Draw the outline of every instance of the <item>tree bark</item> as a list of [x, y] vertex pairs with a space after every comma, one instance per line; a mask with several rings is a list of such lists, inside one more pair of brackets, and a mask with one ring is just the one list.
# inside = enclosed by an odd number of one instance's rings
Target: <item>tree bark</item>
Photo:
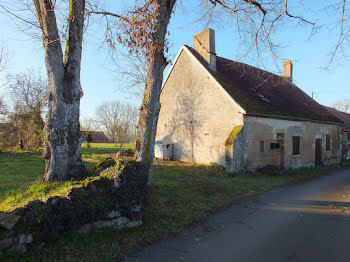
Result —
[[155, 11], [156, 15], [153, 32], [152, 41], [151, 54], [148, 60], [147, 74], [144, 98], [140, 111], [140, 116], [138, 126], [138, 138], [136, 142], [136, 159], [144, 163], [148, 166], [148, 185], [152, 186], [152, 174], [154, 151], [155, 138], [160, 108], [160, 94], [163, 78], [163, 73], [167, 63], [164, 54], [165, 38], [167, 31], [167, 29], [171, 16], [176, 0], [157, 0], [155, 3]]
[[62, 46], [60, 41], [54, 9], [55, 7], [51, 0], [33, 0], [35, 6], [38, 19], [42, 29], [45, 54], [45, 61], [48, 78], [48, 110], [47, 121], [44, 128], [45, 150], [44, 155], [46, 162], [44, 181], [75, 179], [84, 177], [86, 173], [85, 167], [82, 161], [81, 152], [81, 148], [82, 138], [80, 132], [79, 116], [80, 106], [80, 100], [83, 94], [80, 82], [80, 75], [81, 63], [85, 0], [70, 0], [69, 4], [70, 6], [68, 23], [69, 34], [66, 47], [65, 58], [63, 58]]

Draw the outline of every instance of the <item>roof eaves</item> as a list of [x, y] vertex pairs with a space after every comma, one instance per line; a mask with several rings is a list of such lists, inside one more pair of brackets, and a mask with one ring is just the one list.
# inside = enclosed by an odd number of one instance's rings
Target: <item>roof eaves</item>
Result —
[[289, 116], [277, 115], [264, 114], [254, 113], [248, 113], [245, 115], [250, 116], [258, 117], [271, 118], [280, 119], [296, 121], [306, 121], [310, 122], [323, 123], [335, 125], [342, 125], [342, 123], [340, 122], [325, 121], [321, 120], [306, 118]]

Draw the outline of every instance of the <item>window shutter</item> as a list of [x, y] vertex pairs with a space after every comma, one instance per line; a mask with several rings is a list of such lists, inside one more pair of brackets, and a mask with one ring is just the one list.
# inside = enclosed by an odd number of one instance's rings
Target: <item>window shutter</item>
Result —
[[300, 136], [293, 136], [293, 155], [300, 155]]
[[330, 151], [330, 146], [331, 148], [330, 143], [330, 135], [328, 134], [326, 134], [326, 151]]

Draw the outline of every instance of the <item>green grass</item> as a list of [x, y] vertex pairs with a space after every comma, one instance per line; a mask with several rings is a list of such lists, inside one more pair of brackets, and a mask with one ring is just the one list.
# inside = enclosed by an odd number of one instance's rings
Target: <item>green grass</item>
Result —
[[342, 162], [342, 166], [347, 168], [350, 167], [350, 160], [345, 160]]
[[[41, 156], [42, 151], [32, 152], [15, 151], [14, 153], [10, 152], [0, 153], [0, 211], [7, 211], [19, 206], [23, 205], [27, 202], [34, 199], [41, 199], [52, 196], [61, 195], [74, 186], [78, 186], [80, 181], [57, 182], [44, 184], [42, 181], [45, 165], [45, 161]], [[94, 167], [98, 160], [108, 155], [112, 155], [121, 150], [131, 149], [134, 148], [134, 144], [125, 144], [122, 148], [113, 146], [115, 144], [99, 144], [91, 143], [91, 147], [88, 149], [84, 143], [82, 147], [82, 156], [89, 175], [94, 175]]]
[[[74, 233], [67, 233], [58, 242], [48, 243], [43, 248], [34, 248], [28, 257], [21, 258], [21, 261], [106, 261], [110, 261], [116, 258], [122, 258], [147, 245], [164, 237], [172, 236], [181, 230], [186, 226], [204, 219], [211, 213], [220, 208], [224, 208], [232, 204], [237, 203], [247, 198], [288, 183], [304, 181], [319, 175], [325, 171], [324, 169], [308, 168], [287, 171], [286, 175], [277, 177], [242, 175], [232, 177], [220, 169], [203, 165], [198, 165], [168, 161], [155, 161], [153, 173], [153, 180], [154, 186], [145, 215], [145, 223], [142, 227], [135, 229], [125, 229], [120, 231], [102, 230], [98, 232], [82, 235]], [[6, 185], [1, 185], [0, 192], [1, 206], [3, 210], [9, 207], [11, 201], [17, 206], [21, 205], [30, 199], [37, 198], [51, 194], [60, 194], [69, 187], [77, 185], [78, 181], [73, 181], [64, 183], [44, 184], [39, 182], [42, 176], [44, 164], [39, 154], [10, 154], [8, 159], [6, 154], [0, 154], [0, 164], [9, 162], [16, 171], [9, 168], [1, 173], [0, 179], [7, 179]], [[83, 158], [91, 164], [103, 155], [113, 154], [120, 149], [113, 146], [106, 145], [100, 148], [95, 145], [91, 148], [83, 148]], [[132, 148], [132, 145], [126, 145], [126, 148]], [[25, 178], [25, 183], [19, 180]], [[27, 170], [31, 170], [29, 176]], [[20, 188], [16, 189], [19, 184]]]
[[82, 154], [83, 158], [88, 159], [99, 159], [105, 156], [105, 155], [109, 155], [114, 154], [121, 150], [134, 149], [136, 145], [132, 144], [123, 144], [123, 147], [116, 147], [114, 144], [110, 143], [103, 143], [99, 144], [95, 143], [91, 143], [89, 149], [84, 143], [82, 146]]

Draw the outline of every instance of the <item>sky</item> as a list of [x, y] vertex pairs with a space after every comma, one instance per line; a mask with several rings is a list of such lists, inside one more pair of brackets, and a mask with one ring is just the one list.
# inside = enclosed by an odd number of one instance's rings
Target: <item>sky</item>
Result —
[[[338, 26], [327, 30], [321, 29], [310, 38], [310, 29], [307, 25], [287, 27], [283, 27], [278, 36], [278, 40], [283, 46], [279, 54], [282, 59], [276, 67], [268, 53], [264, 57], [264, 70], [280, 74], [284, 58], [293, 61], [293, 82], [300, 88], [318, 102], [325, 105], [330, 105], [337, 100], [346, 97], [350, 97], [350, 84], [348, 77], [350, 70], [350, 61], [338, 56], [336, 61], [332, 65], [330, 70], [325, 70], [329, 60], [329, 54], [335, 46], [339, 30]], [[134, 96], [119, 87], [124, 83], [115, 79], [121, 78], [115, 71], [115, 67], [110, 58], [110, 50], [103, 44], [104, 34], [104, 26], [99, 24], [93, 24], [88, 27], [84, 37], [81, 79], [84, 95], [81, 101], [81, 118], [93, 118], [96, 108], [104, 102], [116, 100], [124, 101], [139, 107], [141, 102], [139, 98]], [[28, 69], [34, 69], [45, 74], [44, 53], [41, 43], [18, 30], [12, 18], [0, 12], [0, 40], [4, 45], [9, 55], [6, 71], [0, 75], [0, 80], [3, 85], [6, 81], [6, 74], [12, 74], [22, 72]], [[169, 26], [169, 47], [168, 59], [173, 59], [183, 43], [192, 47], [192, 36], [208, 27], [202, 22], [198, 22], [199, 13], [194, 4], [194, 0], [187, 6], [177, 5]], [[237, 33], [226, 19], [221, 20], [225, 22], [216, 22], [209, 26], [216, 31], [216, 52], [219, 56], [256, 66], [256, 60], [240, 56], [240, 44], [237, 38]], [[321, 24], [327, 24], [328, 21], [332, 21], [330, 14], [316, 17]], [[7, 95], [7, 90], [0, 87], [0, 93]], [[307, 15], [316, 19], [315, 14]]]

